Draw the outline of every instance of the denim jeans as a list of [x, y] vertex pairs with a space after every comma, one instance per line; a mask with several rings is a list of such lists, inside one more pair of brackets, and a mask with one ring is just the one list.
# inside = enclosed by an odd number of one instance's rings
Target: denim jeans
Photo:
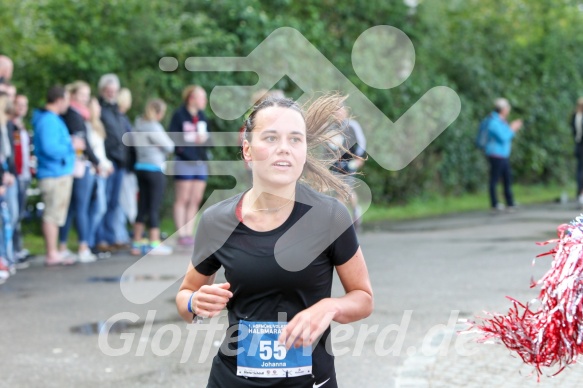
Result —
[[110, 245], [116, 243], [115, 226], [118, 221], [117, 217], [117, 213], [119, 205], [119, 198], [122, 180], [125, 172], [125, 168], [119, 168], [114, 165], [114, 172], [107, 178], [106, 185], [106, 195], [107, 207], [106, 212], [98, 229], [96, 240], [99, 243], [104, 242]]
[[89, 234], [89, 207], [95, 175], [91, 173], [89, 165], [87, 166], [83, 178], [74, 178], [70, 203], [65, 224], [59, 228], [59, 243], [66, 243], [73, 218], [74, 216], [75, 220], [79, 243], [87, 243]]
[[137, 196], [138, 188], [136, 176], [133, 172], [126, 171], [122, 179], [119, 200], [119, 206], [116, 215], [117, 221], [115, 224], [115, 241], [118, 243], [130, 243], [131, 239], [127, 228], [128, 222], [133, 225], [137, 212]]
[[107, 210], [106, 187], [106, 178], [96, 175], [91, 199], [89, 209], [89, 225], [88, 240], [87, 242], [89, 247], [94, 248], [96, 244], [96, 239], [97, 231]]
[[18, 222], [18, 185], [16, 181], [11, 185], [6, 187], [5, 195], [0, 202], [2, 219], [2, 239], [1, 243], [3, 251], [0, 252], [9, 264], [15, 264], [15, 259], [13, 245], [13, 238], [14, 230]]
[[29, 187], [31, 183], [31, 178], [20, 178], [20, 176], [17, 180], [18, 186], [18, 218], [17, 218], [13, 236], [13, 247], [15, 252], [20, 252], [23, 248], [23, 240], [21, 226], [21, 222], [25, 215], [27, 200], [27, 196], [26, 192]]
[[115, 230], [114, 234], [116, 243], [130, 243], [131, 241], [128, 230], [127, 226], [128, 220], [125, 212], [122, 206], [118, 206], [117, 210], [115, 215], [116, 221], [114, 228]]
[[19, 190], [17, 181], [15, 180], [13, 184], [6, 187], [6, 191], [5, 198], [7, 202], [10, 214], [11, 220], [11, 225], [13, 230], [14, 230], [18, 221], [19, 213], [19, 204], [18, 200]]

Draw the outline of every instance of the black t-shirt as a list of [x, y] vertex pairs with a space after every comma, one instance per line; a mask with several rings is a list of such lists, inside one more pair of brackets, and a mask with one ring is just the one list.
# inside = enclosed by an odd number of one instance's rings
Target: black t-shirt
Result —
[[[291, 215], [282, 225], [271, 231], [260, 232], [250, 229], [236, 218], [235, 211], [243, 193], [210, 207], [204, 212], [197, 230], [193, 263], [197, 271], [205, 275], [212, 275], [222, 266], [225, 270], [225, 276], [230, 285], [233, 296], [227, 305], [229, 326], [238, 325], [239, 320], [262, 322], [282, 321], [282, 313], [286, 314], [288, 322], [299, 312], [330, 296], [334, 266], [343, 264], [353, 257], [359, 246], [350, 215], [345, 207], [337, 200], [317, 192], [303, 184], [297, 184], [296, 199]], [[286, 378], [246, 378], [236, 376], [236, 356], [225, 355], [224, 349], [236, 350], [237, 343], [227, 336], [213, 364], [209, 386], [266, 387], [312, 387], [314, 381], [321, 382], [328, 378], [335, 379], [333, 356], [326, 351], [325, 345], [330, 332], [328, 327], [318, 343], [313, 346], [312, 361], [312, 375]], [[231, 330], [232, 337], [237, 336], [237, 330]]]

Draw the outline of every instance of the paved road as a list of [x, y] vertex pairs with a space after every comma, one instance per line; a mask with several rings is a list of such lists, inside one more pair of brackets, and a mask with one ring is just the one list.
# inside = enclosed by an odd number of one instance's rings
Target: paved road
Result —
[[[544, 378], [538, 385], [531, 371], [499, 345], [478, 345], [454, 333], [461, 328], [458, 319], [472, 317], [484, 310], [502, 312], [509, 306], [506, 294], [526, 301], [537, 295], [529, 286], [531, 277], [539, 278], [548, 268], [550, 258], [540, 259], [536, 266], [531, 266], [532, 257], [546, 249], [533, 243], [555, 237], [556, 225], [569, 221], [579, 213], [573, 206], [548, 205], [525, 208], [514, 214], [491, 215], [486, 213], [475, 213], [424, 220], [378, 225], [364, 232], [360, 239], [370, 271], [375, 294], [375, 313], [359, 324], [334, 326], [337, 374], [342, 387], [578, 387], [583, 383], [583, 368], [575, 366], [552, 379]], [[185, 271], [189, 255], [184, 252], [173, 256], [140, 260], [121, 254], [103, 261], [66, 268], [45, 268], [39, 259], [0, 287], [0, 326], [3, 330], [0, 339], [0, 386], [21, 387], [101, 386], [105, 384], [126, 387], [182, 386], [204, 387], [225, 319], [203, 325], [187, 325], [178, 320], [173, 299], [179, 283], [173, 282]], [[110, 334], [99, 336], [94, 332], [108, 320], [115, 321]], [[340, 294], [342, 289], [336, 280], [333, 293]]]

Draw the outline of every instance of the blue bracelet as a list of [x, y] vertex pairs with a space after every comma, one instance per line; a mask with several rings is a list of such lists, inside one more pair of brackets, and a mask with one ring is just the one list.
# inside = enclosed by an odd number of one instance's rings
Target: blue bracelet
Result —
[[192, 299], [194, 295], [196, 292], [195, 290], [191, 295], [188, 302], [187, 308], [189, 313], [195, 314], [194, 313], [194, 311], [192, 309]]

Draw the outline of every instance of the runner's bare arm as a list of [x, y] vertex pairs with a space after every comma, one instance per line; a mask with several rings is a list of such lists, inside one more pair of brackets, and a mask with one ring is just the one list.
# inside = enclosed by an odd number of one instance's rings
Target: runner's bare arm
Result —
[[[192, 296], [191, 306], [192, 310], [198, 315], [207, 318], [217, 315], [226, 305], [226, 304], [233, 294], [229, 291], [230, 283], [214, 284], [215, 274], [208, 276], [201, 274], [193, 267], [192, 263], [189, 263], [188, 269], [176, 298], [177, 309], [181, 317], [188, 322], [192, 321], [193, 315], [188, 309], [188, 303]], [[198, 291], [194, 295], [193, 291]]]
[[360, 247], [355, 254], [348, 262], [336, 267], [337, 271], [346, 293], [343, 297], [335, 298], [326, 298], [297, 314], [288, 324], [279, 337], [279, 341], [285, 344], [288, 349], [292, 346], [307, 346], [313, 344], [333, 321], [345, 324], [365, 318], [371, 314], [373, 309], [373, 295], [368, 273], [362, 252]]
[[336, 313], [334, 317], [334, 321], [344, 324], [356, 321], [367, 317], [372, 313], [373, 307], [373, 294], [368, 272], [361, 248], [359, 248], [353, 257], [345, 263], [336, 267], [336, 270], [346, 293], [343, 297], [337, 298], [332, 298], [336, 303]]

